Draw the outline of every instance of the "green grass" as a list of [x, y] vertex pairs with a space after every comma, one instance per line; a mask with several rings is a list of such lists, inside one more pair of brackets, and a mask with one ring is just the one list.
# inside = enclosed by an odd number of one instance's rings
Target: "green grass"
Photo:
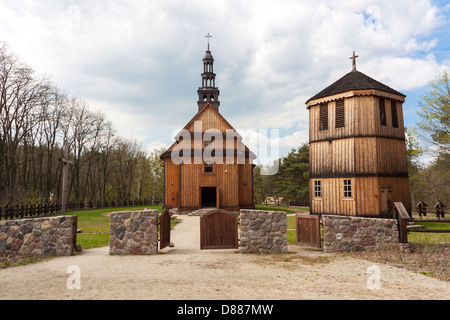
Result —
[[290, 229], [296, 229], [296, 217], [294, 216], [287, 216], [287, 228]]
[[[408, 232], [408, 242], [432, 243], [450, 242], [450, 233], [430, 233], [412, 232]], [[420, 222], [416, 221], [415, 224], [418, 225], [422, 225], [426, 227], [424, 228], [431, 229], [450, 229], [450, 223], [426, 222]]]
[[[288, 229], [287, 233], [287, 237], [288, 243], [295, 243], [297, 242], [296, 229], [296, 220], [295, 222], [296, 217], [294, 216], [287, 216], [287, 229]], [[292, 229], [294, 230], [289, 230]]]
[[297, 240], [296, 241], [297, 237], [296, 234], [296, 230], [288, 230], [287, 233], [287, 239], [288, 243], [293, 243], [295, 244]]
[[415, 223], [417, 225], [422, 225], [429, 229], [450, 229], [450, 222], [421, 222], [416, 220]]
[[69, 215], [78, 215], [78, 226], [77, 228], [83, 231], [77, 235], [77, 243], [81, 245], [83, 249], [93, 248], [97, 247], [108, 246], [109, 244], [110, 220], [108, 216], [102, 214], [121, 211], [131, 211], [142, 210], [146, 208], [153, 209], [157, 209], [161, 213], [162, 207], [160, 206], [143, 206], [139, 207], [117, 208], [107, 208], [91, 210], [73, 211], [66, 213]]
[[289, 214], [295, 213], [296, 212], [292, 210], [288, 207], [269, 206], [267, 206], [269, 205], [256, 205], [254, 210], [274, 211], [281, 211], [285, 212]]

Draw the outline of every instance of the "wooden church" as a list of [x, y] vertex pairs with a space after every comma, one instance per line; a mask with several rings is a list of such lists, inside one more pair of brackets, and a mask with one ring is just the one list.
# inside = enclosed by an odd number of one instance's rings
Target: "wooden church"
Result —
[[208, 41], [208, 48], [203, 59], [202, 87], [198, 88], [198, 112], [175, 138], [175, 142], [161, 157], [164, 163], [165, 184], [164, 188], [165, 200], [164, 208], [177, 208], [181, 211], [194, 210], [204, 208], [218, 208], [227, 210], [254, 209], [253, 196], [253, 160], [257, 157], [242, 143], [242, 138], [223, 116], [219, 112], [220, 103], [219, 98], [220, 91], [215, 84], [214, 61]]
[[353, 52], [353, 70], [308, 100], [306, 104], [309, 110], [310, 132], [310, 214], [319, 215], [325, 214], [370, 217], [388, 217], [395, 202], [402, 202], [411, 215], [411, 208], [408, 175], [408, 168], [402, 106], [405, 100], [405, 95], [356, 70], [356, 56]]

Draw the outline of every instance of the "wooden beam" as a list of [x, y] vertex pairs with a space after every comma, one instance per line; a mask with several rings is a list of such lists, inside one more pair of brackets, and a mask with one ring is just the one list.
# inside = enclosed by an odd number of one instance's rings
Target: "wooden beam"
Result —
[[450, 229], [430, 229], [424, 228], [426, 229], [409, 230], [407, 231], [410, 232], [414, 232], [431, 233], [450, 233]]
[[68, 184], [68, 166], [73, 164], [74, 163], [67, 158], [69, 158], [69, 154], [68, 149], [69, 148], [67, 140], [64, 141], [63, 153], [63, 157], [59, 160], [63, 163], [62, 178], [61, 210], [61, 215], [66, 215], [67, 190]]
[[407, 243], [407, 221], [411, 219], [406, 210], [402, 202], [394, 202], [394, 206], [390, 214], [391, 217], [398, 219], [399, 229], [399, 242], [402, 243]]

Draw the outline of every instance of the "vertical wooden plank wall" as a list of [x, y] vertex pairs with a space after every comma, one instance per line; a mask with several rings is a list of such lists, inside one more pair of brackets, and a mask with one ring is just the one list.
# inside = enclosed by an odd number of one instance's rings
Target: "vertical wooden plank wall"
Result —
[[[392, 187], [394, 200], [404, 203], [406, 208], [410, 208], [408, 173], [402, 106], [402, 102], [391, 95], [369, 90], [367, 92], [361, 91], [357, 96], [351, 91], [332, 98], [327, 101], [323, 99], [309, 105], [310, 119], [310, 191], [311, 214], [336, 214], [358, 216], [380, 216], [380, 188], [384, 186]], [[345, 127], [336, 128], [336, 100], [344, 97], [345, 115]], [[320, 118], [320, 103], [328, 103], [328, 130], [319, 130]], [[344, 199], [343, 190], [343, 179], [352, 179], [352, 199]], [[387, 126], [381, 126], [379, 102], [380, 97], [385, 101]], [[398, 128], [393, 128], [391, 109], [391, 101], [395, 101], [398, 114]], [[314, 198], [314, 180], [320, 180], [322, 185], [322, 198]]]
[[198, 164], [182, 165], [181, 172], [181, 203], [179, 203], [179, 176], [180, 166], [173, 164], [170, 158], [165, 161], [166, 178], [165, 178], [166, 206], [178, 207], [180, 204], [182, 208], [191, 209], [200, 207], [200, 187], [215, 187], [219, 188], [219, 201], [221, 207], [232, 210], [239, 209], [240, 205], [252, 206], [252, 164], [246, 164], [237, 165], [231, 164], [213, 164], [213, 173], [204, 173], [204, 165]]

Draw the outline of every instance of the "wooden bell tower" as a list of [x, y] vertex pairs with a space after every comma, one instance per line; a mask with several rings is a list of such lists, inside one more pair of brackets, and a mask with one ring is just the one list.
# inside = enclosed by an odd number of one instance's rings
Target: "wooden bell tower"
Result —
[[356, 67], [356, 56], [353, 52], [352, 63], [352, 71], [307, 101], [310, 117], [310, 192], [311, 214], [319, 215], [326, 214], [371, 217], [388, 217], [395, 202], [402, 202], [405, 207], [411, 213], [406, 146], [402, 107], [406, 96], [358, 71]]

